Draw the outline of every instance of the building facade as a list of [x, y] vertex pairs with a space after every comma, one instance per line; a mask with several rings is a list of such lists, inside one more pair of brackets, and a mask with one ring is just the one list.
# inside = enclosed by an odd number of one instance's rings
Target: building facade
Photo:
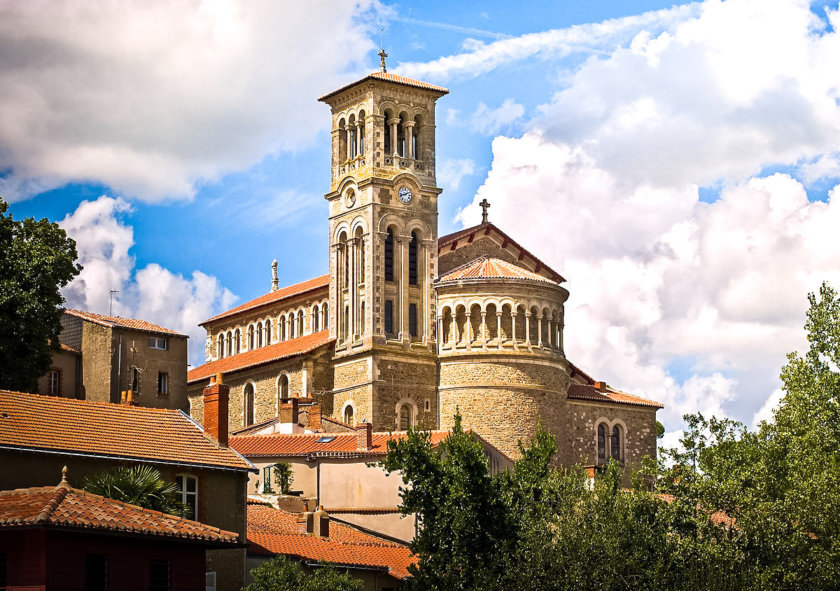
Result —
[[328, 193], [329, 274], [280, 290], [274, 264], [271, 292], [202, 323], [207, 332], [206, 363], [188, 373], [188, 392], [192, 416], [200, 421], [203, 415], [201, 391], [218, 372], [231, 388], [230, 429], [236, 430], [274, 418], [288, 397], [300, 397], [302, 406], [317, 405], [323, 416], [352, 426], [366, 421], [378, 432], [419, 427], [448, 430], [458, 412], [465, 426], [510, 457], [519, 456], [518, 441], [527, 442], [535, 433], [539, 419], [558, 439], [560, 464], [598, 465], [611, 457], [635, 464], [645, 455], [655, 455], [657, 403], [616, 390], [591, 378], [566, 359], [564, 348], [564, 305], [569, 295], [563, 277], [488, 220], [486, 201], [482, 223], [441, 238], [437, 233], [439, 187], [435, 175], [435, 102], [449, 92], [444, 88], [389, 73], [383, 69], [320, 98], [331, 108], [332, 152]]

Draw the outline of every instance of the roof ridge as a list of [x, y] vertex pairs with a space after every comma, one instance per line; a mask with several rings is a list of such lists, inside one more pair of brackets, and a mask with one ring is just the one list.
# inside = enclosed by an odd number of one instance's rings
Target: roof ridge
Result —
[[83, 399], [72, 398], [61, 396], [53, 396], [46, 394], [24, 392], [13, 390], [0, 389], [0, 395], [5, 394], [17, 394], [25, 396], [37, 396], [43, 399], [47, 399], [60, 404], [82, 404], [94, 407], [105, 407], [111, 409], [118, 409], [125, 410], [129, 412], [136, 412], [153, 411], [165, 414], [171, 415], [175, 412], [179, 412], [179, 409], [173, 409], [130, 405], [105, 401], [98, 401]]
[[63, 502], [67, 495], [72, 489], [64, 480], [58, 485], [57, 485], [53, 494], [38, 514], [34, 519], [34, 523], [43, 524], [48, 523], [53, 514], [60, 504]]

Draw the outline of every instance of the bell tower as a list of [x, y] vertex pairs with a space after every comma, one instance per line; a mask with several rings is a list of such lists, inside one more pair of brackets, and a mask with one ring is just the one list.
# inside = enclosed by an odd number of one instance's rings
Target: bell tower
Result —
[[432, 282], [437, 273], [437, 199], [441, 192], [435, 181], [435, 100], [448, 93], [445, 88], [387, 73], [383, 49], [380, 70], [318, 99], [331, 107], [331, 189], [324, 195], [329, 204], [330, 270], [330, 332], [336, 340], [333, 415], [336, 419], [372, 422], [375, 429], [397, 429], [410, 425], [436, 426], [436, 377], [435, 308]]

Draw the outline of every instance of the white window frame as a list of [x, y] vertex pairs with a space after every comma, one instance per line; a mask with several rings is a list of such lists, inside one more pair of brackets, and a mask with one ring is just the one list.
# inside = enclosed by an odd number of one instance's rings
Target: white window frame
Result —
[[[186, 473], [176, 474], [176, 485], [178, 489], [178, 493], [181, 502], [193, 508], [193, 514], [190, 519], [198, 521], [198, 479], [194, 474]], [[188, 491], [186, 486], [189, 478], [194, 481], [194, 491]], [[188, 500], [191, 498], [193, 499], [192, 503]]]
[[148, 345], [150, 349], [159, 350], [168, 350], [168, 338], [164, 336], [149, 336], [148, 341]]
[[158, 395], [169, 396], [169, 373], [158, 371]]
[[48, 388], [50, 395], [60, 395], [61, 370], [56, 368], [52, 368], [48, 375], [49, 379]]

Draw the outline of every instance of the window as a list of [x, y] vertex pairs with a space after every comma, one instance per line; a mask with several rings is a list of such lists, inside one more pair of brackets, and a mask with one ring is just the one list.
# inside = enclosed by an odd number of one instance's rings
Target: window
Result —
[[250, 351], [254, 349], [255, 342], [254, 335], [254, 329], [253, 325], [248, 327], [247, 337], [248, 349]]
[[265, 344], [270, 345], [272, 341], [272, 324], [270, 320], [267, 320], [265, 326]]
[[48, 374], [49, 384], [49, 395], [56, 395], [60, 394], [60, 385], [61, 371], [58, 369], [51, 369]]
[[418, 337], [417, 305], [412, 302], [409, 306], [409, 332], [412, 337]]
[[287, 375], [281, 375], [278, 380], [278, 398], [283, 399], [289, 398], [289, 380]]
[[412, 236], [409, 246], [409, 285], [418, 285], [418, 259], [419, 241], [416, 232], [412, 232], [411, 236]]
[[323, 303], [321, 309], [322, 322], [323, 330], [329, 329], [329, 323], [328, 310], [327, 303]]
[[108, 559], [106, 555], [102, 554], [87, 554], [85, 557], [85, 591], [107, 591], [108, 587]]
[[171, 588], [171, 565], [169, 560], [150, 560], [149, 567], [149, 591], [169, 591]]
[[612, 434], [610, 444], [610, 451], [611, 457], [619, 461], [621, 460], [621, 440], [620, 429], [617, 425], [612, 428]]
[[606, 428], [604, 424], [599, 424], [597, 428], [597, 448], [598, 460], [606, 460]]
[[189, 475], [176, 475], [176, 484], [181, 502], [190, 508], [190, 514], [187, 516], [191, 519], [197, 519], [197, 479]]
[[225, 357], [225, 335], [221, 334], [218, 338], [217, 353], [218, 358], [222, 358]]
[[388, 227], [385, 243], [385, 281], [394, 281], [394, 237], [392, 229]]
[[169, 395], [169, 376], [167, 372], [158, 372], [158, 395]]
[[233, 348], [233, 335], [230, 331], [227, 334], [227, 355], [232, 355], [234, 351]]
[[352, 406], [348, 405], [344, 411], [344, 422], [350, 425], [354, 425], [354, 410]]
[[319, 315], [319, 311], [317, 306], [312, 309], [311, 316], [311, 321], [313, 328], [313, 332], [319, 332], [320, 328]]
[[413, 418], [412, 407], [408, 404], [404, 404], [400, 407], [399, 418], [399, 430], [407, 430], [413, 426]]
[[295, 337], [295, 324], [294, 312], [290, 312], [288, 321], [289, 327], [289, 339], [294, 339]]
[[131, 390], [135, 393], [139, 392], [140, 379], [139, 370], [137, 367], [131, 367]]
[[279, 333], [279, 337], [278, 337], [280, 341], [286, 341], [286, 319], [285, 315], [281, 315], [278, 322]]
[[424, 402], [424, 408], [425, 412], [430, 412], [431, 408], [430, 399], [426, 398]]
[[393, 315], [393, 301], [389, 300], [385, 300], [385, 317], [384, 319], [386, 336], [393, 335], [394, 330]]
[[263, 493], [268, 494], [273, 492], [271, 485], [271, 466], [265, 466], [263, 469]]
[[263, 343], [263, 327], [262, 323], [258, 323], [256, 327], [256, 347], [258, 348], [262, 347]]
[[304, 335], [304, 314], [302, 310], [298, 312], [298, 329], [297, 333], [299, 337]]
[[149, 348], [153, 349], [162, 350], [167, 350], [167, 345], [168, 345], [166, 337], [158, 337], [154, 336], [149, 338]]
[[244, 387], [243, 400], [244, 424], [247, 426], [254, 424], [254, 385], [249, 383]]
[[316, 440], [316, 443], [322, 444], [329, 443], [335, 440], [336, 436], [332, 435], [334, 436], [323, 436]]

